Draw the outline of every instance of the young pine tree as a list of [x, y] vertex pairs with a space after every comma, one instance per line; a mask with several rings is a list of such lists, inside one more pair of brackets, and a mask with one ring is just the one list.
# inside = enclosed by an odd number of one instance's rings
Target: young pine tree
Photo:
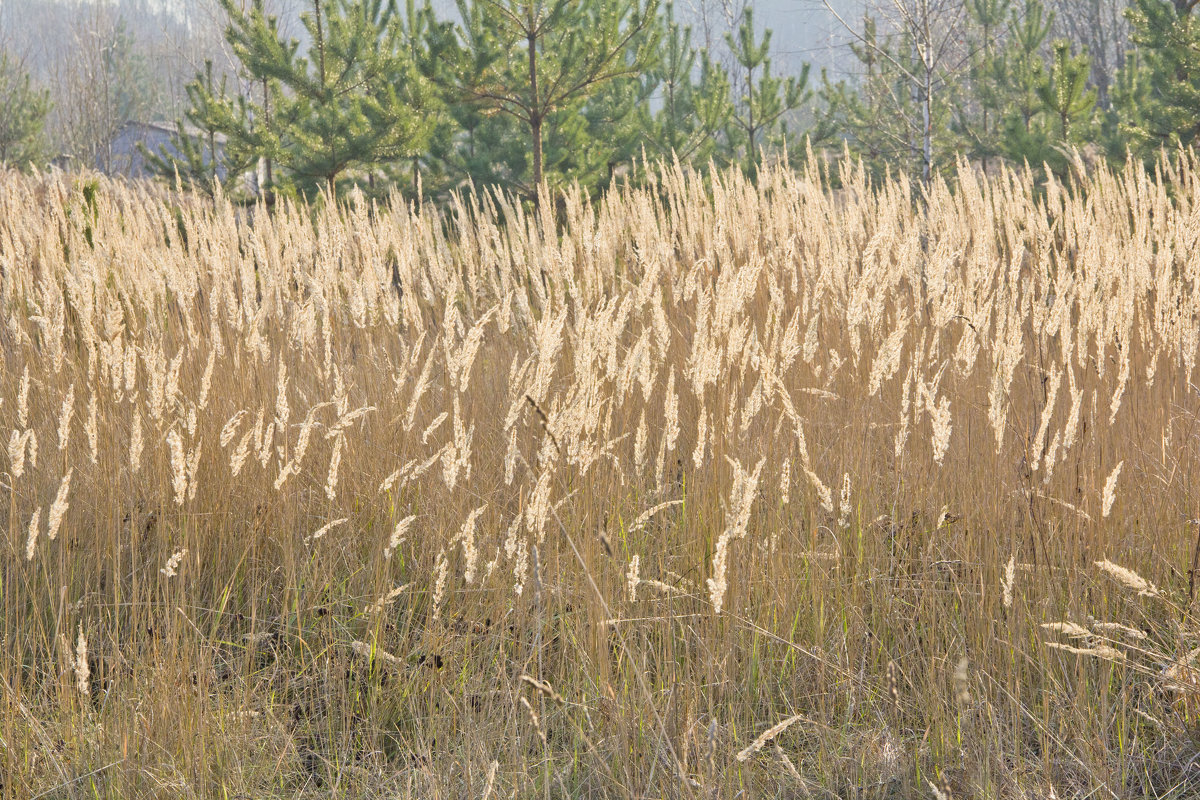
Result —
[[639, 76], [653, 60], [657, 41], [645, 33], [653, 28], [658, 0], [479, 0], [481, 13], [464, 18], [464, 26], [483, 26], [487, 32], [465, 27], [460, 40], [466, 50], [488, 42], [490, 47], [480, 60], [480, 69], [460, 86], [485, 109], [508, 115], [523, 127], [528, 155], [527, 168], [515, 180], [527, 197], [536, 202], [540, 190], [548, 185], [547, 136], [553, 133], [556, 159], [585, 151], [587, 126], [571, 116], [611, 81]]
[[1135, 96], [1130, 93], [1114, 99], [1122, 118], [1121, 128], [1132, 151], [1142, 159], [1153, 159], [1161, 149], [1194, 144], [1200, 134], [1200, 25], [1194, 0], [1134, 0], [1129, 16], [1131, 24], [1131, 37], [1137, 49], [1137, 59], [1132, 65], [1127, 63], [1125, 70], [1138, 69], [1145, 92]]
[[207, 60], [204, 68], [185, 89], [190, 104], [184, 118], [176, 122], [176, 134], [169, 145], [161, 146], [157, 152], [150, 151], [143, 145], [138, 146], [151, 172], [167, 177], [176, 176], [182, 185], [210, 195], [218, 184], [227, 189], [255, 164], [256, 154], [245, 148], [227, 148], [226, 131], [236, 129], [242, 122], [244, 110], [226, 94], [224, 77], [219, 84], [214, 83], [212, 60]]
[[1019, 164], [1025, 162], [1037, 167], [1049, 156], [1050, 134], [1042, 123], [1044, 107], [1038, 94], [1046, 79], [1042, 49], [1054, 19], [1053, 12], [1047, 12], [1039, 0], [1026, 0], [1022, 8], [1011, 11], [1008, 45], [1004, 52], [1003, 81], [1007, 88], [1007, 112], [1000, 143], [1002, 155]]
[[0, 51], [0, 168], [14, 167], [24, 169], [40, 161], [44, 154], [43, 136], [45, 120], [50, 107], [48, 91], [33, 89], [30, 75], [11, 60], [6, 52]]
[[527, 152], [526, 139], [516, 118], [480, 101], [475, 92], [484, 85], [494, 63], [505, 56], [497, 31], [487, 23], [488, 8], [483, 1], [456, 0], [461, 25], [451, 25], [443, 50], [439, 22], [436, 39], [425, 46], [431, 68], [422, 67], [433, 83], [445, 109], [444, 122], [430, 138], [428, 159], [434, 169], [443, 175], [445, 188], [496, 186], [516, 188], [520, 176], [526, 173]]
[[1086, 54], [1072, 56], [1070, 41], [1061, 38], [1054, 43], [1052, 60], [1046, 80], [1038, 88], [1038, 96], [1047, 112], [1055, 119], [1058, 144], [1067, 145], [1077, 141], [1076, 133], [1088, 122], [1096, 103], [1097, 95], [1095, 88], [1087, 88], [1087, 81], [1090, 71], [1090, 61]]
[[1110, 104], [1101, 117], [1100, 138], [1109, 162], [1121, 163], [1128, 157], [1134, 146], [1130, 132], [1144, 128], [1148, 122], [1145, 110], [1147, 97], [1150, 91], [1151, 74], [1145, 65], [1138, 49], [1130, 49], [1125, 55], [1125, 61], [1117, 71], [1109, 88]]
[[461, 181], [461, 176], [453, 169], [450, 155], [461, 129], [455, 110], [462, 108], [462, 97], [454, 89], [457, 76], [468, 66], [459, 45], [454, 23], [437, 17], [430, 0], [426, 0], [419, 6], [415, 0], [405, 0], [405, 11], [401, 28], [401, 43], [418, 72], [438, 100], [424, 105], [425, 123], [429, 132], [425, 148], [413, 151], [408, 158], [383, 167], [395, 184], [401, 186], [407, 194], [443, 197]]
[[[868, 15], [863, 18], [863, 27], [851, 49], [862, 66], [863, 74], [855, 83], [823, 81], [822, 97], [831, 125], [843, 132], [849, 150], [862, 158], [872, 176], [878, 180], [890, 172], [903, 171], [920, 175], [926, 165], [923, 150], [922, 109], [914, 78], [920, 71], [919, 64], [913, 57], [912, 41], [907, 33], [890, 37], [880, 36], [875, 18]], [[939, 115], [938, 124], [930, 127], [936, 131], [950, 128], [943, 119], [948, 104], [939, 104], [932, 109]]]
[[764, 147], [786, 145], [785, 115], [799, 108], [813, 96], [808, 87], [810, 65], [805, 63], [799, 76], [785, 78], [772, 76], [769, 49], [772, 32], [767, 28], [760, 40], [756, 41], [752, 9], [747, 7], [744, 12], [736, 36], [727, 33], [726, 40], [740, 69], [739, 82], [742, 94], [731, 118], [730, 144], [742, 149], [747, 172], [755, 174]]
[[[188, 90], [192, 105], [187, 116], [197, 128], [226, 137], [225, 151], [233, 164], [260, 163], [260, 190], [269, 195], [278, 190], [310, 195], [322, 190], [335, 192], [341, 179], [370, 182], [380, 169], [422, 150], [429, 131], [428, 117], [421, 111], [433, 102], [427, 86], [405, 48], [395, 5], [378, 0], [313, 0], [301, 18], [309, 36], [309, 47], [302, 57], [296, 40], [283, 41], [274, 18], [267, 15], [262, 0], [257, 0], [245, 11], [233, 0], [220, 0], [229, 20], [225, 36], [240, 64], [249, 91], [232, 101], [208, 80], [196, 79]], [[163, 159], [173, 168], [173, 159]]]
[[989, 159], [1000, 153], [1000, 124], [1005, 113], [1010, 89], [1006, 73], [1005, 53], [1001, 43], [1010, 11], [1010, 0], [967, 0], [965, 6], [974, 26], [973, 35], [969, 38], [970, 50], [970, 65], [968, 75], [972, 103], [963, 103], [956, 115], [958, 127], [968, 143], [973, 157], [980, 158], [986, 170]]
[[645, 132], [645, 147], [648, 155], [670, 161], [676, 158], [682, 163], [703, 166], [714, 156], [723, 130], [730, 124], [733, 112], [728, 75], [720, 64], [712, 60], [707, 52], [693, 47], [691, 42], [692, 32], [690, 27], [682, 26], [675, 20], [673, 3], [667, 3], [662, 18], [662, 44], [660, 57], [647, 73], [661, 100], [661, 106], [655, 114], [647, 105], [643, 111], [642, 127]]
[[897, 114], [890, 113], [893, 101], [902, 102], [909, 94], [896, 91], [893, 75], [889, 74], [885, 59], [889, 57], [888, 43], [879, 37], [877, 23], [874, 17], [864, 14], [859, 41], [849, 45], [861, 68], [861, 75], [853, 85], [843, 80], [833, 84], [826, 72], [822, 74], [821, 102], [831, 123], [845, 138], [845, 146], [862, 159], [873, 177], [881, 177], [892, 163], [901, 161], [909, 154], [910, 146], [906, 128]]

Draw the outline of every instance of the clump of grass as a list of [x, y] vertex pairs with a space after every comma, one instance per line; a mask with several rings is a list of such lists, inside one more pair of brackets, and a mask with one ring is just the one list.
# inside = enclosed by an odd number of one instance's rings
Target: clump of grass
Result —
[[645, 188], [618, 188], [595, 203], [572, 191], [533, 218], [511, 197], [466, 194], [444, 209], [391, 201], [247, 209], [139, 184], [88, 181], [89, 216], [70, 177], [0, 174], [0, 530], [0, 797], [538, 797], [1047, 796], [1187, 796], [1200, 714], [1200, 648], [1186, 569], [1198, 562], [1185, 512], [1197, 506], [1194, 403], [1200, 276], [1186, 231], [1197, 212], [1194, 156], [1164, 172], [1131, 166], [1036, 186], [1029, 171], [961, 172], [915, 201], [904, 179], [872, 184], [859, 164], [820, 165], [700, 178], [664, 167]]

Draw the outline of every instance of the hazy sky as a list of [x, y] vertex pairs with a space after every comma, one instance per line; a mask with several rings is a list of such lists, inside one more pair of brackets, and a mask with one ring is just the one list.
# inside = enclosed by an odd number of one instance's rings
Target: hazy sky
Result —
[[[813, 63], [815, 69], [823, 65], [835, 69], [849, 54], [846, 45], [851, 36], [820, 0], [755, 0], [752, 4], [755, 10], [756, 20], [773, 30], [771, 53], [779, 67], [790, 67], [787, 72], [798, 70], [800, 64], [807, 61]], [[831, 4], [847, 23], [856, 24], [861, 16], [861, 4], [855, 0], [831, 0]]]
[[[774, 31], [771, 50], [777, 73], [795, 74], [804, 62], [812, 62], [816, 80], [821, 67], [828, 67], [838, 76], [853, 60], [846, 45], [852, 37], [820, 0], [750, 0], [749, 5], [755, 9], [756, 27], [769, 27]], [[79, 35], [79, 16], [87, 14], [88, 0], [0, 0], [0, 42], [27, 54], [52, 51], [63, 44], [65, 34]], [[194, 15], [212, 20], [220, 16], [217, 0], [99, 0], [95, 4], [121, 8], [138, 37], [147, 45], [146, 39], [154, 37], [154, 12], [160, 9], [180, 8], [179, 17]], [[707, 3], [711, 25], [710, 37], [720, 49], [725, 28], [723, 8], [739, 9], [746, 0], [675, 0], [677, 18], [693, 24], [693, 43], [704, 44], [700, 7]], [[829, 0], [848, 23], [856, 24], [861, 16], [862, 0]], [[283, 13], [285, 19], [305, 7], [305, 0], [276, 0], [272, 5], [292, 9], [292, 14]], [[448, 16], [454, 16], [455, 0], [433, 0], [436, 9]], [[183, 32], [177, 29], [172, 34], [177, 37]]]

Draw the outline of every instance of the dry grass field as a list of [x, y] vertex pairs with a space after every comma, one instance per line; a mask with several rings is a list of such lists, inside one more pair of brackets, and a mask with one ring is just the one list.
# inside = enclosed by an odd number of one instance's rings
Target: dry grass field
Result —
[[1200, 785], [1200, 627], [1193, 603], [1200, 507], [1200, 161], [1185, 154], [1175, 166], [1046, 182], [1018, 171], [983, 180], [968, 169], [919, 193], [900, 180], [874, 187], [850, 164], [834, 180], [816, 167], [703, 180], [664, 168], [648, 187], [614, 192], [595, 204], [570, 195], [532, 215], [502, 197], [465, 197], [443, 209], [350, 201], [248, 215], [226, 203], [94, 179], [0, 175], [0, 793], [1, 798], [1051, 798], [1193, 797]]

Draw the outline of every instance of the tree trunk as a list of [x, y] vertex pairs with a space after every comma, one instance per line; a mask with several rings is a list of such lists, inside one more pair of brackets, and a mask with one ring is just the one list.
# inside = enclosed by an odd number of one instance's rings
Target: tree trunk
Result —
[[747, 153], [748, 161], [748, 171], [750, 175], [756, 174], [755, 165], [756, 165], [755, 140], [754, 103], [753, 67], [747, 69], [747, 96], [748, 100], [747, 104], [748, 116], [748, 149]]
[[[923, 148], [919, 132], [914, 128], [907, 132], [910, 137], [911, 157], [916, 161], [922, 159]], [[919, 106], [921, 102], [921, 84], [914, 74], [910, 89], [910, 101], [913, 106]], [[919, 62], [923, 63], [916, 29], [914, 30], [911, 45], [911, 60], [914, 65]]]
[[533, 3], [528, 5], [527, 30], [527, 37], [530, 89], [529, 118], [531, 136], [533, 200], [536, 205], [543, 181], [542, 116], [538, 91], [537, 52], [537, 31]]
[[[324, 36], [321, 4], [321, 0], [313, 0], [315, 20], [315, 41], [318, 57], [317, 65], [318, 69], [318, 102], [325, 103], [331, 99], [326, 69]], [[328, 141], [328, 149], [331, 163], [336, 164], [339, 157], [334, 139], [330, 137]], [[326, 175], [327, 186], [331, 199], [335, 197], [335, 182], [338, 171]]]
[[928, 185], [931, 179], [932, 163], [932, 95], [933, 71], [934, 67], [933, 58], [933, 41], [930, 28], [930, 14], [928, 0], [923, 0], [922, 7], [923, 44], [922, 63], [924, 68], [923, 105], [923, 172], [924, 183]]
[[[271, 157], [264, 157], [263, 186], [259, 187], [264, 199], [268, 205], [273, 204], [273, 174]], [[263, 82], [264, 96], [263, 94], [264, 124], [268, 132], [271, 130], [269, 85], [268, 79], [264, 77]]]
[[[990, 142], [988, 112], [988, 102], [982, 102], [982, 125], [984, 148], [981, 160], [983, 172], [986, 176], [988, 169], [988, 157], [987, 152]], [[992, 68], [991, 51], [991, 35], [990, 24], [986, 23], [983, 26], [983, 37], [985, 53], [985, 62], [990, 73]]]
[[532, 141], [532, 165], [533, 199], [536, 204], [539, 192], [543, 184], [543, 157], [542, 134], [542, 119], [536, 112], [532, 117], [530, 122]]
[[931, 116], [932, 88], [931, 73], [927, 71], [924, 89], [923, 108], [923, 179], [926, 184], [930, 183], [932, 166], [932, 131]]

